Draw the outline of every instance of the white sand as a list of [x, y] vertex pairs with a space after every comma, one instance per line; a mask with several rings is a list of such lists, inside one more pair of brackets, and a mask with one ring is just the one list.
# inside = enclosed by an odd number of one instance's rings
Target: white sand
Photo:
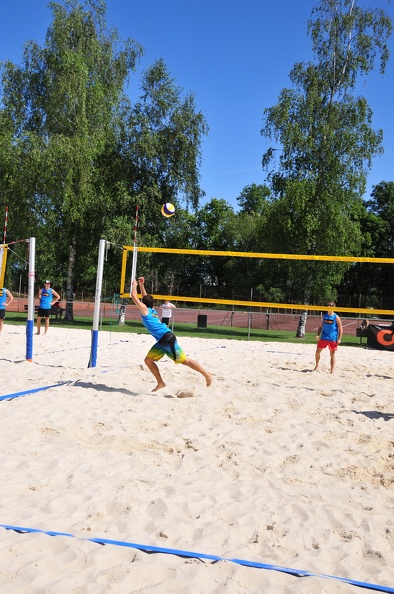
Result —
[[88, 369], [91, 332], [51, 326], [47, 336], [34, 337], [34, 361], [25, 362], [25, 328], [6, 324], [0, 337], [0, 396], [66, 382], [73, 382], [0, 402], [1, 426], [0, 524], [69, 533], [76, 538], [35, 533], [24, 534], [0, 528], [0, 593], [179, 593], [186, 594], [353, 593], [369, 591], [341, 581], [319, 577], [299, 577], [283, 572], [242, 566], [231, 561], [190, 558], [90, 542], [91, 537], [248, 560], [394, 588], [394, 353], [339, 347], [336, 372], [330, 375], [328, 350], [323, 351], [319, 371], [314, 373], [314, 345], [180, 338], [185, 352], [213, 373], [212, 387], [206, 388], [202, 376], [164, 359], [159, 365], [167, 387], [156, 394], [149, 393], [156, 383], [142, 362], [153, 340], [146, 335], [100, 333], [97, 367]]

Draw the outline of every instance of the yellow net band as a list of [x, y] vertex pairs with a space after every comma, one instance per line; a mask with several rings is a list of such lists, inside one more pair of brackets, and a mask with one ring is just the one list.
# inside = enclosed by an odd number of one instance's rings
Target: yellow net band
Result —
[[[173, 248], [143, 247], [138, 247], [138, 252], [166, 253], [171, 254], [184, 254], [200, 256], [219, 256], [236, 257], [251, 258], [280, 259], [301, 260], [324, 261], [356, 262], [377, 263], [385, 263], [394, 264], [394, 258], [355, 257], [351, 256], [310, 255], [288, 254], [263, 253], [245, 252], [222, 251]], [[122, 246], [125, 251], [131, 251], [135, 248], [132, 246]]]
[[[168, 299], [175, 301], [204, 304], [225, 305], [233, 306], [248, 307], [298, 310], [303, 311], [319, 311], [317, 312], [327, 311], [328, 307], [324, 305], [284, 304], [269, 302], [234, 300], [215, 299], [211, 298], [191, 297], [168, 295], [152, 294], [153, 298], [159, 301], [164, 301]], [[344, 312], [357, 314], [390, 315], [394, 316], [394, 310], [375, 309], [349, 308], [335, 307], [331, 308], [336, 312]], [[130, 298], [130, 293], [121, 293], [119, 298]]]
[[[145, 247], [137, 247], [139, 252], [178, 254], [184, 254], [200, 256], [218, 256], [252, 258], [262, 258], [300, 260], [329, 261], [352, 262], [382, 263], [394, 264], [394, 258], [373, 258], [346, 256], [312, 255], [284, 254], [203, 250], [173, 248]], [[222, 305], [274, 309], [283, 309], [320, 312], [327, 311], [327, 305], [283, 304], [268, 302], [237, 300], [205, 298], [156, 294], [152, 296], [157, 300], [163, 300], [181, 301], [187, 303]], [[335, 307], [335, 312], [344, 312], [358, 314], [388, 315], [394, 317], [394, 310]], [[126, 265], [128, 252], [134, 250], [134, 246], [123, 246], [120, 294], [120, 298], [130, 298], [130, 293], [125, 291]]]

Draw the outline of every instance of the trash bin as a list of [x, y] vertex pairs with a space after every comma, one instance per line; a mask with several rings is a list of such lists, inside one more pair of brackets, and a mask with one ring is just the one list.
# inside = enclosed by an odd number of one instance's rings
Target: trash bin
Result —
[[197, 318], [197, 328], [206, 328], [207, 326], [207, 315], [198, 315]]

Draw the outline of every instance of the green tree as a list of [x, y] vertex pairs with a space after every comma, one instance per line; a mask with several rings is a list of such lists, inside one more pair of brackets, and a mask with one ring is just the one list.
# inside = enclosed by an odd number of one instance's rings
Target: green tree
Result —
[[[365, 98], [359, 95], [353, 97], [359, 77], [368, 75], [374, 68], [376, 60], [380, 57], [380, 71], [384, 72], [388, 56], [387, 40], [392, 30], [391, 20], [382, 9], [361, 8], [356, 0], [321, 0], [313, 10], [308, 26], [315, 62], [296, 64], [289, 75], [294, 88], [281, 90], [277, 106], [265, 109], [262, 134], [280, 145], [280, 150], [271, 146], [263, 156], [263, 166], [267, 168], [273, 192], [278, 203], [277, 216], [273, 218], [271, 228], [276, 237], [283, 237], [291, 253], [346, 255], [359, 253], [362, 243], [359, 225], [352, 217], [353, 204], [365, 191], [367, 174], [373, 157], [382, 151], [382, 130], [372, 130], [372, 113]], [[326, 298], [328, 292], [331, 298], [339, 279], [332, 265], [317, 268], [310, 265], [294, 267], [297, 282], [304, 288], [302, 298], [308, 304], [312, 296], [316, 299]], [[297, 335], [305, 335], [301, 323]]]
[[[232, 227], [232, 234], [234, 238], [234, 250], [242, 252], [271, 252], [271, 247], [267, 239], [267, 221], [272, 203], [270, 189], [263, 185], [252, 184], [244, 187], [237, 199], [240, 209], [229, 223]], [[248, 299], [251, 293], [251, 289], [259, 287], [258, 292], [267, 292], [270, 286], [270, 278], [269, 271], [272, 260], [268, 260], [249, 258], [235, 258], [231, 263], [231, 269], [232, 277], [236, 279], [237, 290], [240, 294], [240, 287], [244, 289], [243, 299]]]
[[[21, 67], [6, 61], [3, 67], [4, 115], [7, 123], [12, 122], [13, 142], [23, 157], [22, 167], [29, 181], [26, 195], [32, 206], [32, 213], [41, 227], [38, 256], [43, 268], [43, 257], [54, 256], [54, 268], [66, 254], [65, 269], [60, 272], [66, 276], [67, 320], [73, 320], [72, 302], [77, 254], [87, 251], [91, 234], [90, 224], [100, 207], [101, 195], [97, 191], [95, 164], [112, 132], [113, 113], [123, 96], [123, 88], [128, 75], [134, 68], [141, 51], [140, 46], [132, 41], [120, 42], [116, 30], [107, 31], [105, 20], [106, 7], [103, 0], [86, 0], [83, 5], [76, 0], [64, 0], [64, 5], [50, 3], [53, 18], [43, 49], [31, 41], [26, 45]], [[58, 250], [48, 251], [51, 245], [61, 246]], [[52, 272], [46, 264], [45, 276]]]
[[[342, 305], [350, 307], [367, 307], [373, 305], [369, 300], [371, 293], [375, 294], [375, 281], [379, 281], [377, 275], [378, 272], [376, 264], [358, 263], [352, 263], [346, 271], [342, 279], [338, 288], [338, 299]], [[354, 202], [353, 207], [352, 218], [359, 226], [361, 230], [362, 242], [361, 250], [359, 255], [365, 257], [375, 257], [375, 243], [380, 234], [382, 226], [382, 221], [373, 213], [367, 209], [365, 200], [360, 199]]]
[[[364, 225], [364, 233], [370, 233], [373, 243], [373, 256], [381, 258], [392, 258], [394, 253], [394, 182], [389, 182], [383, 181], [372, 188], [371, 199], [366, 202], [367, 214]], [[371, 264], [367, 269], [367, 282], [369, 281], [370, 288], [373, 287], [378, 298], [377, 306], [390, 309], [394, 308], [394, 272], [392, 264]]]
[[154, 239], [166, 230], [166, 220], [161, 214], [160, 206], [167, 202], [196, 209], [203, 194], [199, 186], [200, 179], [199, 168], [201, 160], [201, 142], [208, 129], [205, 119], [197, 109], [194, 95], [190, 93], [185, 94], [170, 75], [163, 60], [158, 60], [143, 73], [141, 84], [141, 94], [133, 105], [130, 101], [125, 101], [122, 106], [118, 151], [119, 156], [117, 174], [126, 186], [127, 192], [140, 207], [141, 223], [140, 227], [144, 236]]
[[[196, 249], [222, 251], [234, 251], [234, 239], [229, 222], [234, 218], [234, 209], [223, 199], [212, 198], [206, 205], [196, 211], [197, 239]], [[213, 256], [199, 258], [200, 273], [200, 279], [201, 285], [208, 288], [211, 297], [219, 298], [230, 293], [234, 284], [228, 269], [230, 265], [230, 258]]]
[[[152, 269], [156, 272], [157, 292], [169, 295], [188, 295], [197, 296], [201, 282], [200, 271], [201, 259], [195, 255], [157, 254], [152, 259], [155, 265]], [[171, 248], [195, 249], [198, 242], [198, 228], [195, 215], [184, 208], [177, 208], [175, 216], [164, 221], [164, 231], [160, 233], [160, 246]]]
[[[194, 96], [183, 92], [170, 76], [163, 61], [159, 59], [142, 74], [140, 97], [134, 103], [125, 95], [124, 87], [142, 52], [141, 46], [129, 39], [122, 42], [115, 29], [107, 30], [105, 21], [106, 7], [103, 0], [63, 0], [63, 4], [52, 3], [53, 21], [48, 31], [45, 45], [42, 49], [32, 42], [27, 43], [21, 67], [5, 62], [2, 72], [3, 94], [0, 115], [0, 147], [6, 149], [0, 156], [1, 185], [10, 206], [27, 225], [20, 224], [18, 232], [37, 236], [37, 268], [42, 276], [50, 276], [57, 285], [63, 278], [66, 286], [67, 319], [72, 321], [72, 296], [74, 291], [94, 290], [98, 240], [103, 236], [114, 245], [132, 244], [136, 204], [140, 207], [139, 240], [141, 244], [157, 245], [166, 239], [166, 220], [160, 214], [161, 203], [169, 202], [197, 207], [202, 193], [199, 186], [200, 142], [208, 128], [202, 114], [197, 111]], [[120, 261], [117, 250], [110, 250], [106, 267], [106, 285], [114, 289], [118, 286]], [[154, 260], [156, 270], [161, 261]]]
[[387, 182], [383, 181], [372, 188], [371, 199], [366, 202], [366, 206], [368, 211], [379, 217], [383, 223], [382, 229], [380, 230], [379, 237], [375, 239], [375, 253], [376, 257], [393, 257], [394, 249], [394, 182]]
[[[123, 101], [117, 119], [116, 143], [108, 149], [100, 161], [101, 183], [110, 190], [106, 203], [106, 213], [102, 220], [104, 236], [111, 241], [128, 245], [132, 244], [135, 206], [139, 205], [138, 245], [177, 247], [184, 247], [192, 244], [193, 230], [190, 225], [194, 218], [185, 208], [196, 208], [202, 195], [199, 184], [200, 178], [199, 169], [201, 158], [201, 141], [208, 128], [203, 115], [197, 109], [194, 95], [183, 91], [170, 75], [163, 61], [159, 59], [142, 74], [141, 93], [133, 103], [129, 100]], [[193, 275], [187, 266], [188, 258], [157, 254], [151, 255], [143, 254], [139, 262], [142, 270], [152, 282], [152, 291], [172, 294]], [[161, 205], [169, 201], [176, 205], [176, 216], [170, 220], [161, 215]]]
[[263, 214], [267, 207], [271, 194], [270, 190], [267, 186], [254, 184], [244, 187], [237, 199], [241, 211], [255, 216], [258, 215]]

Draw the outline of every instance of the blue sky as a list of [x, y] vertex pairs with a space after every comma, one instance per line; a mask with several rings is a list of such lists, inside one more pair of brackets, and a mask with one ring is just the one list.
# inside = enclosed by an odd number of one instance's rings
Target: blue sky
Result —
[[[276, 105], [281, 88], [290, 87], [289, 73], [295, 63], [311, 59], [311, 44], [306, 32], [306, 24], [314, 4], [314, 0], [247, 0], [243, 2], [232, 0], [151, 0], [146, 2], [131, 0], [107, 0], [107, 25], [117, 28], [121, 37], [135, 39], [144, 47], [145, 53], [139, 67], [139, 73], [157, 59], [163, 58], [175, 82], [187, 91], [195, 94], [197, 107], [204, 114], [210, 130], [202, 148], [201, 187], [206, 193], [205, 201], [221, 197], [237, 209], [236, 199], [244, 187], [253, 183], [264, 184], [266, 180], [260, 162], [267, 145], [260, 133], [264, 108]], [[15, 63], [20, 63], [24, 43], [30, 39], [44, 46], [46, 32], [52, 17], [47, 0], [0, 0], [0, 60], [9, 59]], [[367, 199], [373, 186], [382, 181], [394, 181], [394, 120], [392, 106], [394, 86], [394, 37], [390, 41], [391, 58], [383, 78], [377, 71], [360, 84], [359, 93], [365, 96], [374, 113], [373, 126], [384, 130], [384, 155], [375, 159], [368, 180]], [[365, 5], [383, 8], [394, 18], [394, 6], [386, 0], [365, 0]], [[130, 84], [137, 85], [141, 77], [133, 76]]]

